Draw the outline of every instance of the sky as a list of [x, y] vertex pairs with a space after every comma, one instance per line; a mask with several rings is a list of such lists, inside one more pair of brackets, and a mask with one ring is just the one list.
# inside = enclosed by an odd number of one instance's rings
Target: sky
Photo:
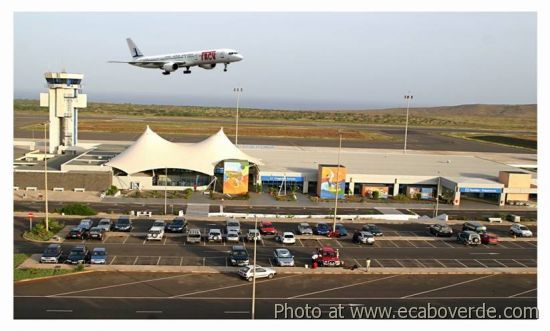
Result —
[[[64, 70], [84, 74], [83, 93], [88, 94], [89, 102], [117, 102], [212, 106], [235, 106], [236, 98], [233, 87], [243, 87], [240, 105], [247, 108], [307, 109], [357, 109], [401, 107], [405, 104], [403, 97], [409, 90], [414, 97], [412, 106], [441, 106], [478, 103], [497, 104], [537, 104], [537, 18], [534, 12], [491, 13], [459, 12], [450, 13], [378, 12], [301, 13], [275, 12], [251, 13], [207, 13], [159, 12], [127, 13], [93, 12], [35, 13], [15, 12], [14, 17], [14, 97], [37, 99], [46, 88], [43, 72]], [[244, 57], [243, 61], [229, 65], [228, 72], [223, 72], [223, 66], [210, 70], [193, 67], [191, 75], [183, 75], [181, 69], [165, 77], [158, 69], [143, 69], [124, 64], [110, 64], [109, 60], [130, 60], [130, 54], [125, 40], [131, 36], [145, 55], [222, 48], [236, 48]]]

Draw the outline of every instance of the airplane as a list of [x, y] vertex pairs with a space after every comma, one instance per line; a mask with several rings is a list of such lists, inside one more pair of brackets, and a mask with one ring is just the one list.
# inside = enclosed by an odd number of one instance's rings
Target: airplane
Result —
[[195, 66], [209, 70], [214, 69], [218, 63], [224, 63], [224, 72], [227, 72], [227, 66], [231, 63], [241, 61], [244, 57], [234, 49], [220, 49], [168, 54], [160, 55], [145, 56], [136, 45], [131, 38], [127, 38], [126, 40], [133, 59], [132, 61], [107, 61], [110, 63], [127, 63], [138, 67], [145, 68], [161, 69], [163, 75], [168, 75], [180, 68], [185, 68], [182, 74], [191, 74], [190, 67]]

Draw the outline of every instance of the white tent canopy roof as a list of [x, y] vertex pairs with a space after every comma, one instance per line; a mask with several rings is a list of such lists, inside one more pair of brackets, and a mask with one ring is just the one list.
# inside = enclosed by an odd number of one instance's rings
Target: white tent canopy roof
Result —
[[261, 161], [244, 153], [229, 140], [221, 128], [217, 133], [202, 141], [194, 144], [184, 144], [171, 142], [161, 137], [147, 126], [145, 132], [129, 147], [124, 151], [109, 161], [106, 165], [115, 168], [122, 170], [128, 174], [132, 174], [153, 169], [162, 169], [166, 168], [175, 169], [183, 169], [190, 170], [210, 175], [214, 175], [214, 168], [220, 161], [227, 160], [245, 160], [258, 165], [262, 165]]

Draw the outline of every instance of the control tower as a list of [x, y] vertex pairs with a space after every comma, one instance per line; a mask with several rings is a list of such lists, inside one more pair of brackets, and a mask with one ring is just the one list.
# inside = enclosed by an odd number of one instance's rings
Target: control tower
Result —
[[82, 74], [74, 74], [62, 72], [58, 73], [48, 72], [45, 76], [49, 89], [48, 93], [40, 93], [40, 107], [49, 107], [49, 153], [61, 153], [76, 146], [78, 141], [78, 108], [87, 108], [87, 94], [81, 94], [81, 86]]

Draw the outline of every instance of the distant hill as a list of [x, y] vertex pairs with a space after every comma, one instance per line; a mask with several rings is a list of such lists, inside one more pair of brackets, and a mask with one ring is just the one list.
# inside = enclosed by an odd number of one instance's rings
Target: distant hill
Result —
[[[410, 115], [423, 116], [423, 117], [464, 116], [487, 117], [498, 116], [507, 117], [536, 118], [537, 112], [537, 104], [515, 105], [500, 105], [478, 104], [471, 104], [469, 105], [445, 106], [441, 107], [417, 108], [410, 108]], [[400, 108], [398, 109], [389, 109], [371, 110], [367, 112], [370, 114], [384, 114], [401, 115], [406, 108]]]

